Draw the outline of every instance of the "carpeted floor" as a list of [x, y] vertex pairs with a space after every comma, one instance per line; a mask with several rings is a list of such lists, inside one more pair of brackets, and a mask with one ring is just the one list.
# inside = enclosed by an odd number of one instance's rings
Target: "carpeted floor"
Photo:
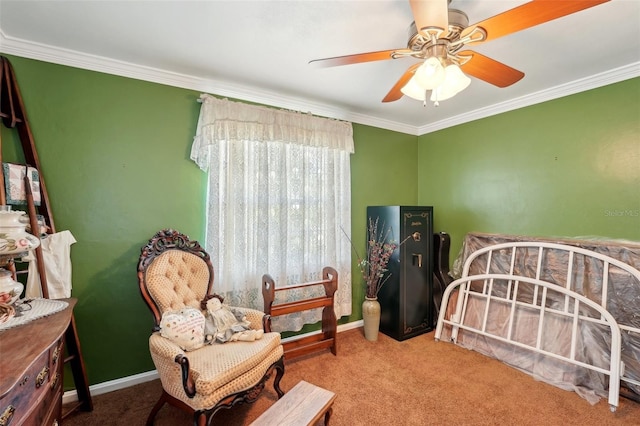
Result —
[[[536, 381], [529, 376], [490, 358], [445, 342], [435, 342], [431, 332], [400, 343], [380, 333], [378, 342], [365, 341], [360, 328], [338, 334], [338, 357], [328, 351], [287, 362], [285, 375], [281, 384], [285, 391], [291, 389], [298, 381], [304, 380], [337, 393], [330, 425], [334, 426], [413, 425], [585, 425], [640, 425], [640, 404], [622, 397], [616, 413], [611, 413], [606, 398], [593, 406], [576, 394]], [[148, 414], [162, 391], [159, 381], [155, 380], [122, 390], [93, 397], [94, 412], [76, 412], [63, 421], [65, 426], [143, 425]], [[257, 403], [237, 406], [216, 414], [213, 424], [229, 426], [247, 425], [276, 401], [271, 378]], [[157, 415], [155, 425], [162, 426], [191, 425], [191, 416], [166, 404]]]

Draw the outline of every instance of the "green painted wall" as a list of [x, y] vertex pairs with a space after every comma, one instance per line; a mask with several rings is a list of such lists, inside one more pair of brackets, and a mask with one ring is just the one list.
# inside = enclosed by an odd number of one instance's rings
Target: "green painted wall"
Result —
[[[159, 229], [171, 226], [199, 239], [204, 233], [204, 210], [205, 176], [188, 158], [200, 106], [195, 100], [198, 93], [176, 88], [14, 57], [10, 58], [18, 80], [35, 140], [51, 202], [57, 230], [70, 230], [78, 242], [72, 246], [73, 278], [73, 296], [79, 298], [75, 314], [89, 379], [92, 384], [153, 369], [148, 352], [148, 337], [152, 324], [150, 312], [143, 303], [137, 286], [136, 265], [141, 246]], [[17, 140], [16, 132], [2, 127], [2, 135], [8, 158], [16, 151], [8, 142]]]
[[593, 236], [640, 241], [640, 77], [619, 83], [446, 129], [419, 137], [419, 203], [435, 206], [435, 230], [450, 232], [452, 241], [451, 260], [458, 254], [465, 234], [471, 231], [540, 236], [561, 236], [566, 237]]
[[[360, 255], [365, 255], [366, 225], [366, 207], [370, 205], [415, 205], [417, 201], [418, 187], [416, 161], [418, 150], [415, 136], [354, 124], [355, 154], [352, 158], [352, 239]], [[352, 269], [353, 285], [353, 314], [351, 320], [361, 319], [361, 304], [364, 299], [364, 284], [356, 264], [357, 255], [352, 256], [354, 265]]]
[[[206, 175], [188, 158], [200, 107], [196, 101], [198, 92], [15, 57], [9, 56], [17, 76], [35, 139], [52, 205], [57, 230], [70, 230], [78, 241], [72, 248], [73, 276], [73, 296], [79, 299], [75, 314], [90, 383], [96, 384], [154, 369], [148, 350], [148, 336], [152, 327], [151, 315], [139, 294], [136, 270], [140, 248], [156, 231], [170, 226], [200, 240], [204, 238]], [[416, 137], [354, 124], [355, 153], [352, 157], [353, 215], [354, 240], [364, 250], [365, 207], [370, 203], [414, 203], [417, 198], [416, 168], [417, 142]], [[4, 161], [20, 161], [20, 151], [16, 132], [2, 127]], [[361, 315], [362, 288], [354, 274], [354, 309], [351, 317], [342, 319], [341, 323], [359, 320]]]

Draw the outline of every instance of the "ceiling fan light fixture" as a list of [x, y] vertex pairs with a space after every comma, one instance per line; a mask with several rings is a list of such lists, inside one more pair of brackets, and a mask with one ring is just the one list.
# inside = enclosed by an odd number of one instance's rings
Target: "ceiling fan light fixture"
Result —
[[[438, 100], [448, 99], [463, 90], [470, 84], [470, 79], [458, 68], [462, 66], [469, 75], [501, 88], [513, 85], [524, 77], [524, 73], [472, 50], [460, 50], [466, 46], [483, 43], [588, 9], [611, 0], [549, 1], [529, 1], [469, 26], [469, 18], [464, 12], [448, 7], [451, 0], [409, 0], [414, 21], [409, 26], [409, 35], [406, 48], [376, 51], [309, 61], [324, 66], [337, 66], [410, 57], [424, 61], [415, 63], [406, 70], [381, 102], [391, 102], [401, 99], [403, 94], [424, 102], [423, 91], [432, 90], [431, 98], [438, 106]], [[443, 69], [452, 63], [456, 65], [447, 73], [453, 75], [440, 85], [439, 79]]]
[[437, 102], [451, 98], [468, 87], [471, 81], [461, 70], [459, 66], [455, 64], [449, 64], [445, 70], [445, 77], [444, 82], [433, 90], [431, 95], [430, 100], [437, 103]]
[[426, 89], [420, 86], [420, 84], [416, 80], [415, 74], [400, 90], [405, 95], [416, 100], [425, 101], [426, 97]]
[[425, 61], [416, 71], [414, 77], [419, 85], [425, 90], [432, 90], [445, 81], [445, 70], [437, 57], [431, 56], [425, 60]]

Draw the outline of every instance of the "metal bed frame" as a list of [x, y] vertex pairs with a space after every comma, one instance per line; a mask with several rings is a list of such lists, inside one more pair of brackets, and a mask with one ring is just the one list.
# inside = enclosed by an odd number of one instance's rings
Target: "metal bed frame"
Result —
[[[605, 255], [578, 247], [546, 242], [510, 242], [482, 248], [472, 253], [465, 261], [461, 278], [451, 283], [444, 292], [435, 334], [435, 339], [440, 341], [445, 324], [451, 327], [451, 340], [457, 344], [459, 331], [479, 335], [602, 373], [609, 376], [609, 402], [612, 412], [617, 408], [620, 392], [620, 380], [640, 387], [640, 382], [626, 374], [622, 355], [625, 349], [621, 342], [625, 339], [640, 339], [640, 328], [616, 318], [608, 311], [610, 283], [610, 272], [628, 274], [640, 289], [640, 271], [625, 263]], [[585, 324], [608, 329], [609, 360], [599, 360], [605, 367], [576, 356], [576, 343], [580, 337], [580, 331]], [[589, 298], [574, 291], [574, 262], [579, 255], [602, 266], [600, 300], [593, 300], [599, 295], [588, 293]], [[553, 317], [560, 317], [571, 322], [570, 353], [554, 353], [544, 348], [542, 342], [546, 325]], [[516, 310], [525, 310], [536, 318], [537, 326], [535, 344], [526, 344], [514, 339]], [[567, 257], [566, 277], [554, 277], [554, 282], [545, 281], [544, 260], [551, 250]], [[506, 331], [497, 332], [489, 323], [493, 307], [505, 307], [508, 312]], [[471, 299], [482, 307], [479, 318], [469, 318], [467, 308]], [[503, 260], [510, 258], [508, 270], [501, 270], [493, 260], [499, 258]], [[530, 264], [535, 262], [535, 268], [527, 272], [521, 271], [523, 257]], [[452, 295], [457, 297], [453, 311], [449, 311], [450, 317], [445, 319]], [[532, 271], [534, 276], [524, 276]], [[475, 275], [469, 275], [471, 269]]]

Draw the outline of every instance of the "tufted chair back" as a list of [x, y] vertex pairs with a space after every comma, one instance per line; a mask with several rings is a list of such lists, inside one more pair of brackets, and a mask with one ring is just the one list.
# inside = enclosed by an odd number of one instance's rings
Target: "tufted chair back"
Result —
[[166, 311], [177, 311], [187, 306], [200, 309], [200, 302], [211, 290], [214, 276], [213, 269], [209, 256], [197, 242], [189, 240], [186, 236], [172, 229], [165, 229], [157, 233], [142, 250], [142, 254], [138, 269], [138, 275], [142, 296], [154, 315], [154, 331], [158, 329], [162, 315]]

